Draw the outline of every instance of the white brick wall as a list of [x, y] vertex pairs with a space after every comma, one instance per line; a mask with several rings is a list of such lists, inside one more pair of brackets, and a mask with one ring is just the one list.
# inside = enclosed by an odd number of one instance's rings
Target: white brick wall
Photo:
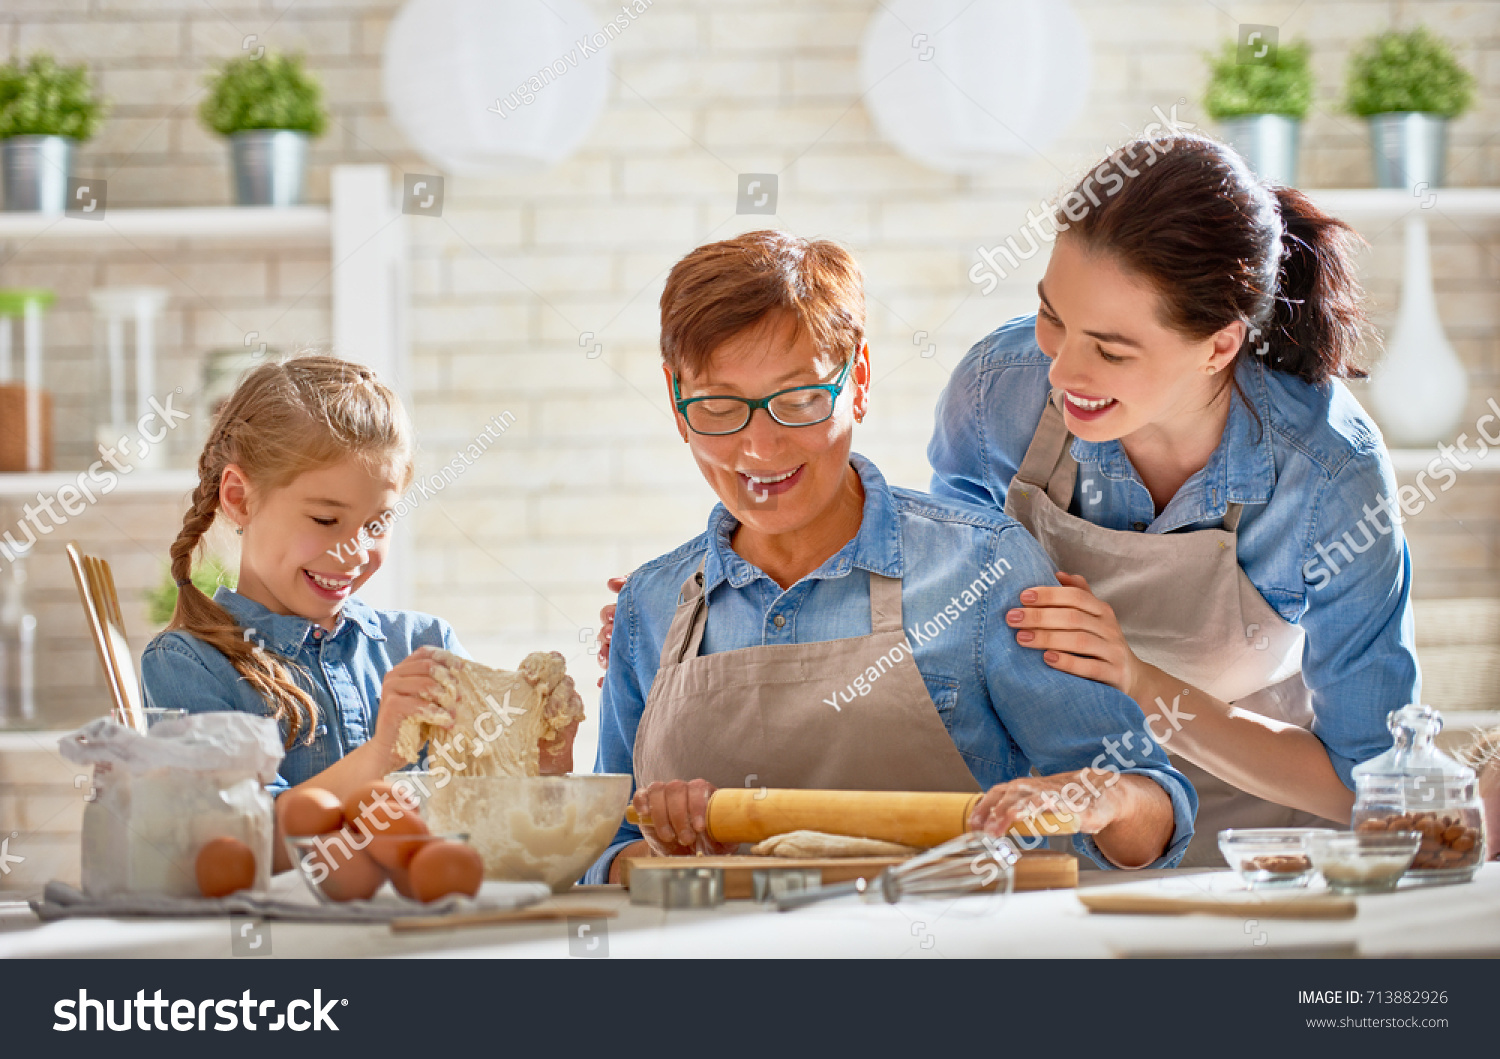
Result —
[[[660, 0], [611, 46], [610, 102], [575, 157], [544, 174], [449, 181], [443, 218], [411, 220], [412, 389], [426, 468], [438, 466], [502, 410], [517, 420], [473, 469], [399, 529], [416, 537], [416, 605], [449, 618], [476, 655], [501, 665], [538, 646], [566, 651], [591, 704], [595, 701], [592, 649], [577, 638], [596, 624], [604, 581], [698, 533], [713, 499], [669, 423], [655, 349], [656, 303], [667, 268], [697, 243], [769, 224], [846, 241], [866, 268], [876, 381], [872, 412], [856, 441], [898, 484], [925, 486], [932, 408], [950, 370], [971, 343], [1014, 314], [1032, 310], [1040, 256], [985, 298], [965, 279], [977, 246], [998, 243], [1071, 174], [1182, 96], [1181, 116], [1201, 124], [1202, 53], [1235, 31], [1229, 14], [1204, 0], [1073, 0], [1094, 47], [1094, 79], [1085, 113], [1042, 159], [1020, 159], [968, 178], [936, 174], [882, 143], [858, 97], [857, 50], [874, 0]], [[334, 121], [312, 152], [311, 197], [325, 201], [330, 164], [379, 161], [401, 171], [429, 171], [387, 120], [379, 92], [380, 51], [396, 2], [240, 0], [207, 7], [197, 0], [10, 0], [0, 12], [0, 47], [87, 58], [116, 108], [103, 134], [80, 153], [79, 171], [107, 176], [112, 206], [224, 203], [230, 191], [224, 145], [195, 123], [206, 63], [238, 52], [245, 33], [274, 49], [303, 49], [326, 85]], [[59, 458], [76, 467], [86, 450], [90, 285], [156, 283], [173, 291], [162, 333], [162, 380], [195, 391], [203, 352], [255, 330], [275, 346], [328, 337], [327, 252], [298, 245], [254, 251], [164, 244], [95, 252], [4, 247], [0, 284], [54, 286], [60, 299], [48, 322], [49, 369], [58, 400]], [[1360, 124], [1333, 110], [1351, 43], [1396, 18], [1427, 21], [1450, 38], [1481, 79], [1481, 106], [1453, 128], [1453, 183], [1500, 185], [1500, 11], [1494, 3], [1306, 1], [1300, 5], [1247, 5], [1233, 14], [1313, 41], [1321, 99], [1304, 138], [1304, 184], [1353, 187], [1370, 183], [1368, 151]], [[1441, 303], [1450, 335], [1471, 369], [1476, 408], [1500, 389], [1499, 236], [1495, 224], [1443, 225], [1432, 232]], [[1495, 486], [1467, 479], [1413, 523], [1421, 592], [1434, 596], [1497, 592]], [[55, 540], [32, 562], [53, 721], [63, 725], [103, 711], [103, 691]], [[171, 502], [113, 498], [69, 530], [115, 562], [137, 650], [148, 638], [139, 598], [159, 577], [181, 510]], [[1381, 321], [1390, 321], [1400, 268], [1399, 231], [1372, 231], [1366, 273]], [[737, 172], [781, 173], [778, 217], [735, 215]], [[578, 338], [586, 331], [604, 352], [590, 360]], [[19, 512], [0, 504], [7, 527]]]

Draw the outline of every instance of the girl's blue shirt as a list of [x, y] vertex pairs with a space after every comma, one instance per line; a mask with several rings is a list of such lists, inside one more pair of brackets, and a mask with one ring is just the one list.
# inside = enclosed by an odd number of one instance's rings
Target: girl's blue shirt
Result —
[[[310, 743], [304, 736], [285, 755], [275, 782], [267, 787], [274, 794], [310, 779], [368, 740], [375, 730], [383, 678], [393, 667], [421, 646], [438, 646], [468, 658], [450, 625], [440, 618], [416, 611], [376, 610], [354, 596], [345, 602], [337, 625], [331, 633], [305, 618], [274, 613], [264, 606], [221, 586], [213, 597], [232, 616], [248, 640], [291, 663], [297, 681], [318, 703], [318, 715]], [[184, 631], [167, 631], [152, 639], [142, 658], [142, 687], [146, 706], [209, 712], [235, 710], [263, 716], [272, 714], [265, 700], [240, 675], [222, 652]], [[288, 726], [280, 726], [284, 742]]]

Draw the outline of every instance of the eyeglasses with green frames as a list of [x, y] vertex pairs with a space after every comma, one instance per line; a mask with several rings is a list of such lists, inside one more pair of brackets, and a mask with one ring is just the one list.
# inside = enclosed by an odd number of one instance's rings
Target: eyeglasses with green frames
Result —
[[719, 436], [736, 433], [747, 426], [755, 409], [764, 408], [776, 423], [790, 427], [811, 426], [825, 421], [831, 417], [852, 363], [851, 358], [832, 383], [794, 387], [757, 399], [728, 396], [707, 396], [682, 399], [677, 376], [673, 374], [673, 392], [676, 408], [694, 432], [702, 435]]

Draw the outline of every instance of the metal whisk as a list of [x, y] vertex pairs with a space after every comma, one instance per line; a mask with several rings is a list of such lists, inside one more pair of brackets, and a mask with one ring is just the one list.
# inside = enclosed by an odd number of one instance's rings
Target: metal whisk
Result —
[[868, 901], [880, 900], [893, 904], [905, 897], [930, 896], [935, 897], [958, 896], [975, 891], [992, 889], [1001, 893], [1010, 893], [1014, 885], [1014, 867], [1021, 855], [1008, 839], [994, 837], [981, 832], [969, 832], [883, 870], [873, 879], [860, 878], [840, 884], [785, 895], [777, 899], [778, 911], [786, 911], [816, 902], [855, 894]]

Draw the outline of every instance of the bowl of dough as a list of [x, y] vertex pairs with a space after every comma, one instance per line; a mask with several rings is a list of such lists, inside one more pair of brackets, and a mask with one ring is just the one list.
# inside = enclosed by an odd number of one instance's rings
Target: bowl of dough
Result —
[[408, 717], [398, 735], [397, 752], [418, 767], [389, 774], [387, 779], [416, 798], [421, 816], [435, 832], [463, 832], [483, 860], [486, 880], [544, 882], [557, 892], [565, 892], [606, 849], [618, 830], [633, 787], [631, 775], [570, 773], [572, 736], [584, 716], [583, 705], [559, 653], [542, 651], [527, 656], [516, 671], [493, 669], [439, 649], [432, 673], [439, 687], [432, 700], [453, 713], [453, 727], [442, 726], [437, 715]]
[[[510, 777], [453, 776], [439, 788], [431, 772], [403, 772], [390, 775], [391, 782], [410, 781], [422, 803], [420, 813], [436, 831], [446, 831], [461, 820], [470, 845], [482, 856], [485, 879], [508, 881], [542, 881], [556, 892], [565, 892], [607, 848], [619, 828], [633, 786], [630, 774], [570, 774], [558, 776]], [[424, 798], [422, 785], [430, 791]]]

